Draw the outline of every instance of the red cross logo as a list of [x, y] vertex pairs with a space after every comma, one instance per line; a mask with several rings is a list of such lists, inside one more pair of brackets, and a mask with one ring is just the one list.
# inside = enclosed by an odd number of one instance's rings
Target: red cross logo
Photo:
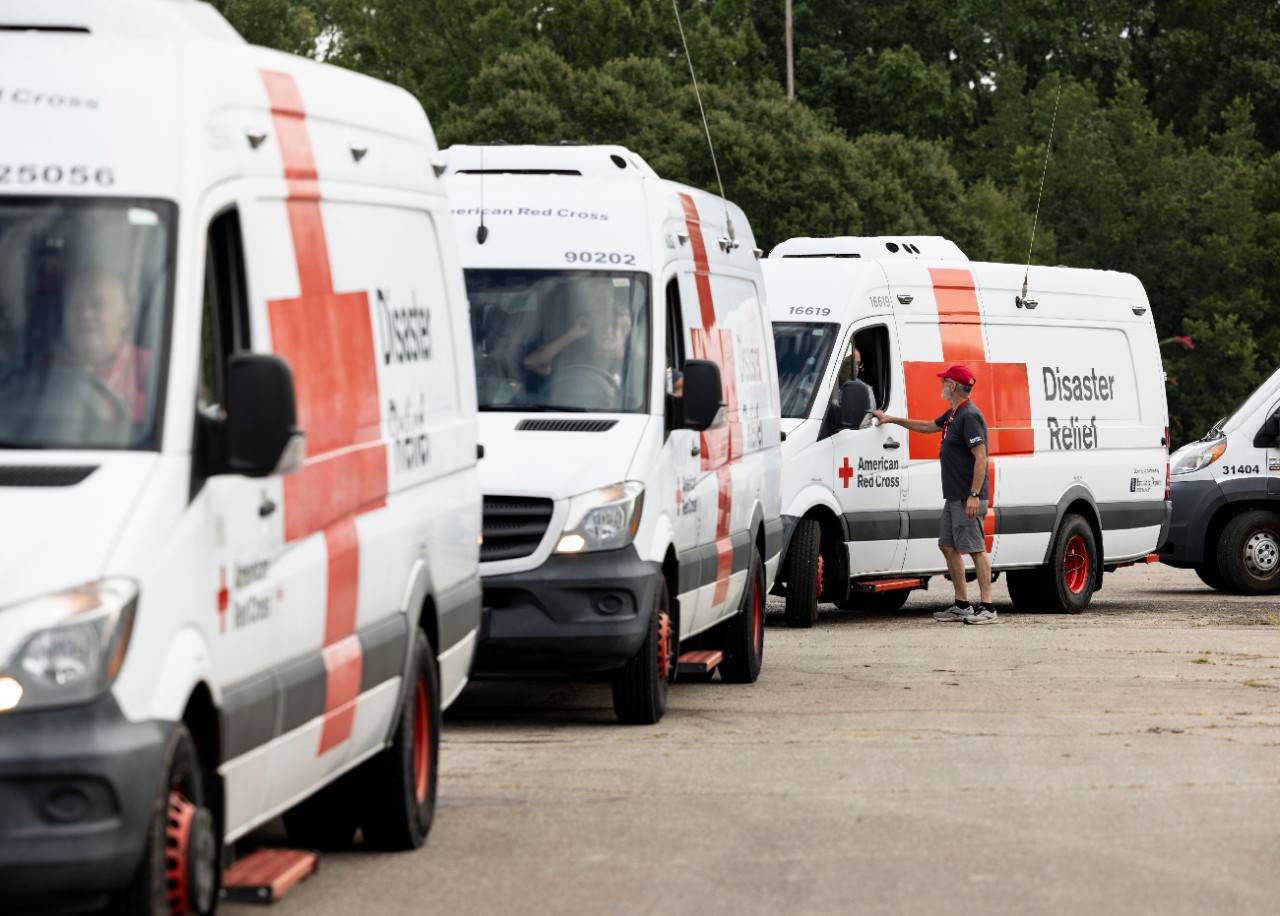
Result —
[[387, 492], [386, 446], [380, 439], [381, 417], [369, 302], [367, 292], [336, 292], [333, 286], [315, 162], [300, 91], [291, 75], [263, 70], [261, 74], [266, 87], [288, 187], [286, 206], [298, 273], [299, 296], [268, 302], [273, 349], [292, 364], [297, 392], [300, 423], [306, 431], [307, 457], [303, 470], [284, 479], [284, 540], [292, 542], [322, 531], [327, 553], [327, 600], [323, 655], [327, 673], [325, 715], [318, 753], [323, 754], [350, 737], [360, 684], [363, 655], [355, 631], [359, 570], [359, 546], [355, 516], [384, 506]]
[[732, 499], [732, 464], [742, 458], [743, 438], [737, 395], [732, 332], [717, 327], [710, 280], [709, 262], [695, 203], [690, 195], [681, 193], [679, 197], [683, 208], [695, 266], [695, 280], [703, 328], [691, 330], [691, 347], [694, 358], [711, 360], [720, 366], [726, 407], [726, 424], [701, 433], [701, 466], [703, 470], [714, 470], [717, 477], [717, 523], [716, 527], [717, 575], [712, 603], [719, 604], [726, 598], [732, 568], [732, 544], [730, 538]]
[[[972, 273], [966, 268], [929, 268], [936, 300], [943, 362], [905, 362], [908, 415], [915, 417], [932, 417], [940, 411], [938, 374], [956, 362], [966, 365], [977, 378], [972, 398], [988, 422], [988, 482], [989, 508], [984, 523], [988, 552], [993, 548], [996, 468], [994, 457], [1034, 454], [1034, 431], [1031, 424], [1030, 393], [1026, 363], [999, 363], [987, 361], [981, 314]], [[912, 460], [938, 459], [941, 437], [911, 432], [909, 436], [909, 455]]]
[[843, 459], [842, 465], [838, 470], [838, 475], [842, 481], [843, 488], [849, 488], [849, 481], [854, 475], [854, 471], [850, 464], [849, 460], [846, 455]]
[[226, 633], [226, 615], [229, 605], [229, 592], [226, 581], [226, 570], [224, 566], [219, 566], [219, 588], [216, 594], [216, 599], [217, 609], [219, 616], [219, 633]]

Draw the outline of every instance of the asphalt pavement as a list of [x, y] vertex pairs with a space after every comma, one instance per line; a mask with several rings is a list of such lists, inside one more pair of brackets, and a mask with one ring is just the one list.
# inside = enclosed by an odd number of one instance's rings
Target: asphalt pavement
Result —
[[607, 684], [560, 681], [489, 681], [473, 684], [446, 717], [437, 820], [426, 847], [411, 854], [329, 853], [318, 873], [271, 908], [224, 906], [234, 916], [310, 914], [777, 913], [1276, 913], [1280, 907], [1280, 599], [1224, 596], [1206, 589], [1192, 573], [1142, 565], [1108, 576], [1090, 611], [1078, 616], [1012, 614], [1003, 587], [996, 587], [1003, 622], [985, 627], [934, 623], [927, 613], [947, 603], [949, 585], [940, 580], [894, 615], [867, 615], [825, 608], [815, 629], [797, 632], [771, 614], [762, 675], [756, 685], [679, 684], [663, 722], [650, 728], [614, 725]]

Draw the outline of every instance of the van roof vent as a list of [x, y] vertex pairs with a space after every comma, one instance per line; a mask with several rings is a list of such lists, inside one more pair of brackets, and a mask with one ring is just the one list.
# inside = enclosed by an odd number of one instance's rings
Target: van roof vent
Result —
[[581, 432], [604, 432], [616, 425], [617, 420], [583, 419], [569, 419], [524, 419], [515, 426], [516, 431]]
[[444, 173], [472, 175], [574, 176], [607, 180], [634, 180], [659, 177], [640, 156], [622, 146], [557, 144], [553, 145], [511, 145], [499, 143], [485, 146], [454, 145], [443, 152]]
[[0, 32], [33, 32], [84, 34], [90, 34], [90, 29], [84, 26], [49, 24], [20, 24], [0, 23]]
[[544, 169], [522, 168], [490, 168], [480, 169], [458, 169], [456, 174], [473, 175], [524, 175], [529, 176], [536, 175], [581, 176], [581, 171], [574, 169]]
[[885, 236], [871, 237], [792, 238], [779, 244], [769, 253], [771, 258], [823, 257], [840, 258], [899, 259], [905, 258], [950, 261], [968, 261], [967, 256], [955, 243], [939, 236]]
[[53, 466], [33, 465], [9, 465], [0, 467], [0, 488], [7, 487], [39, 488], [72, 486], [81, 482], [96, 470], [98, 466], [88, 465], [57, 465]]

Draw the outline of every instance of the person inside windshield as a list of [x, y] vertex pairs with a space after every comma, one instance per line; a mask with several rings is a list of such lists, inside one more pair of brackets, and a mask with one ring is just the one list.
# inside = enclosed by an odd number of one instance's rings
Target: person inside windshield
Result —
[[146, 384], [150, 360], [150, 351], [134, 346], [130, 339], [134, 316], [121, 279], [109, 270], [94, 268], [77, 272], [65, 287], [61, 341], [51, 360], [54, 366], [79, 370], [94, 379], [104, 391], [104, 396], [114, 413], [125, 411], [132, 423], [145, 420], [147, 407]]
[[[571, 366], [587, 366], [607, 375], [615, 386], [620, 386], [632, 323], [631, 315], [626, 305], [611, 299], [601, 302], [586, 303], [587, 307], [578, 309], [578, 316], [568, 330], [529, 353], [524, 360], [525, 369], [543, 376], [551, 376], [556, 369]], [[579, 302], [586, 290], [576, 290], [575, 300]]]

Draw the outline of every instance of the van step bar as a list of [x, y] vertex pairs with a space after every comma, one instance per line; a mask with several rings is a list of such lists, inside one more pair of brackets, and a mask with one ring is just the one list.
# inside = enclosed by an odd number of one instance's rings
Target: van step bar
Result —
[[307, 850], [262, 848], [238, 860], [224, 873], [222, 895], [225, 900], [241, 903], [269, 904], [278, 901], [291, 889], [318, 870], [318, 854]]
[[706, 650], [704, 651], [692, 651], [681, 654], [678, 661], [677, 674], [711, 674], [723, 660], [723, 652], [718, 650]]
[[911, 578], [882, 579], [850, 583], [850, 591], [865, 594], [875, 594], [906, 589], [917, 589], [927, 587], [927, 579], [915, 577]]

